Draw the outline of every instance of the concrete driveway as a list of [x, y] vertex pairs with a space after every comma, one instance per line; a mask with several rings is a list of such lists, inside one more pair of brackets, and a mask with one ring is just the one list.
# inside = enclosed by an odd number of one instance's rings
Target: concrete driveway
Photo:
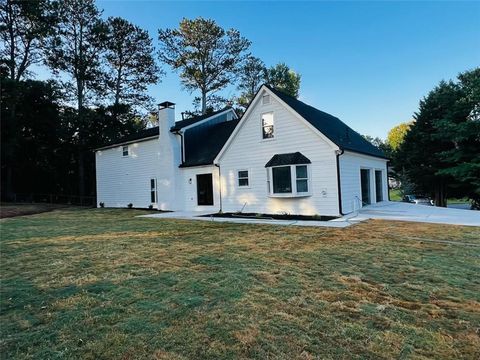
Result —
[[480, 226], [480, 211], [438, 207], [412, 204], [400, 202], [382, 202], [377, 204], [365, 206], [359, 211], [357, 216], [350, 217], [350, 220], [380, 219], [391, 220], [421, 222], [458, 225], [475, 226]]

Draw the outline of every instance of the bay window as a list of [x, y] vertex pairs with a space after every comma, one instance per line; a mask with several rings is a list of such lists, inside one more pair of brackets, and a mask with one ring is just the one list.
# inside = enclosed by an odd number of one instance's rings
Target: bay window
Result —
[[285, 166], [279, 166], [267, 168], [267, 186], [271, 196], [286, 197], [298, 197], [310, 195], [309, 188], [309, 165], [289, 165]]

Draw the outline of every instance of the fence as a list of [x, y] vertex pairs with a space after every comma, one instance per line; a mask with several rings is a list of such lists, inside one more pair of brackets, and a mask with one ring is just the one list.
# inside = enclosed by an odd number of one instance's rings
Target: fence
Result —
[[13, 197], [13, 201], [19, 203], [47, 203], [56, 204], [77, 205], [91, 207], [96, 207], [96, 196], [80, 196], [76, 195], [54, 194], [47, 194], [25, 193], [15, 193]]

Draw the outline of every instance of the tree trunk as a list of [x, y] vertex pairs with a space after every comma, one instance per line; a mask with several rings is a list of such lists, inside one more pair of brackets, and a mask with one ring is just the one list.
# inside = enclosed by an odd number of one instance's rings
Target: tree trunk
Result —
[[435, 184], [435, 206], [441, 207], [445, 207], [447, 206], [446, 195], [446, 184], [441, 180]]
[[206, 101], [207, 95], [206, 91], [202, 90], [202, 115], [206, 114]]
[[83, 149], [80, 148], [78, 152], [78, 169], [79, 189], [78, 188], [80, 197], [85, 195], [85, 173], [84, 154]]

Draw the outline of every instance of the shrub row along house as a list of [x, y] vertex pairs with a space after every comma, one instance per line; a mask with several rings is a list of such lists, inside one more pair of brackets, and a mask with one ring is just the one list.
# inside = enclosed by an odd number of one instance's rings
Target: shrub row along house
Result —
[[314, 108], [269, 86], [263, 85], [240, 120], [230, 107], [214, 113], [175, 122], [175, 108], [173, 103], [166, 102], [159, 104], [159, 125], [96, 150], [97, 201], [107, 207], [125, 207], [130, 203], [139, 208], [153, 207], [162, 210], [187, 211], [236, 212], [240, 211], [252, 213], [338, 216], [354, 211], [364, 204], [378, 203], [388, 198], [387, 171], [387, 160], [382, 152], [337, 118]]

